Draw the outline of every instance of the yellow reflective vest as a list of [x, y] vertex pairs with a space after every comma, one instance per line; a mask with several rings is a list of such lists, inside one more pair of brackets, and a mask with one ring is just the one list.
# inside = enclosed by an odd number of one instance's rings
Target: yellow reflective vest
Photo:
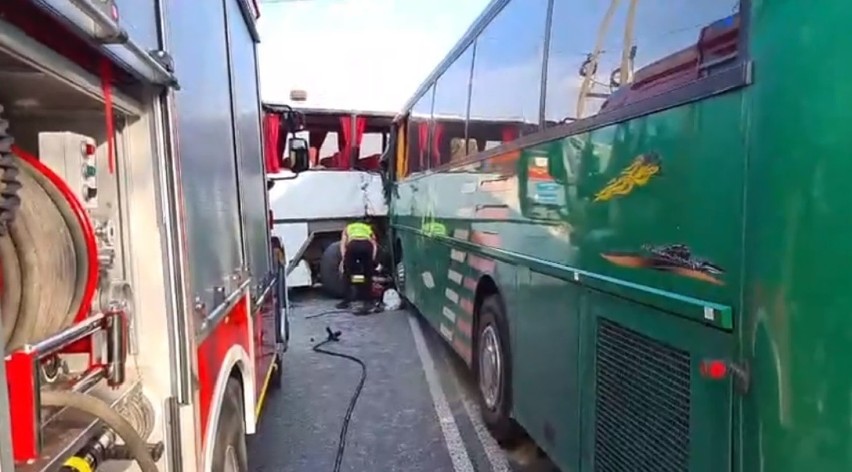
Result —
[[372, 239], [373, 231], [370, 225], [364, 223], [358, 222], [348, 224], [345, 229], [346, 235], [350, 241], [355, 240], [368, 240]]

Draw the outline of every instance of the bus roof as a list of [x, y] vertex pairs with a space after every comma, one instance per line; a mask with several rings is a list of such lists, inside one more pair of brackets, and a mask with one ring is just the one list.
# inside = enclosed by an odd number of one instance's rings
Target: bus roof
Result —
[[296, 107], [289, 105], [265, 103], [262, 106], [265, 113], [285, 113], [292, 110], [303, 117], [303, 131], [318, 131], [335, 132], [339, 130], [341, 117], [348, 116], [358, 116], [366, 119], [365, 133], [384, 132], [388, 131], [392, 125], [395, 114], [391, 112], [381, 111], [371, 111], [323, 108]]
[[390, 111], [364, 110], [352, 109], [323, 108], [309, 107], [302, 107], [285, 104], [267, 103], [262, 104], [264, 111], [283, 113], [291, 109], [305, 115], [313, 115], [317, 116], [322, 115], [334, 116], [353, 115], [363, 116], [369, 118], [394, 118], [397, 113]]

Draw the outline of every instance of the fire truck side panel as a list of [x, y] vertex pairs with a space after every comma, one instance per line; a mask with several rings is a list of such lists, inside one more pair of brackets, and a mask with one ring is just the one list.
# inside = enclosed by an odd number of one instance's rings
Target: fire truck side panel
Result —
[[226, 385], [229, 378], [236, 377], [243, 387], [243, 402], [248, 413], [246, 420], [246, 431], [250, 434], [254, 432], [255, 426], [254, 412], [256, 395], [255, 382], [255, 369], [250, 355], [254, 347], [253, 337], [249, 334], [253, 331], [253, 320], [250, 314], [250, 300], [246, 294], [236, 300], [223, 319], [199, 346], [199, 369], [201, 428], [203, 434], [204, 470], [209, 470], [213, 452], [213, 441], [215, 437]]
[[[237, 168], [239, 174], [244, 250], [244, 259], [252, 280], [250, 289], [255, 300], [272, 292], [265, 292], [271, 273], [270, 230], [266, 186], [266, 176], [261, 143], [261, 112], [256, 43], [250, 26], [254, 22], [249, 5], [239, 1], [225, 1], [232, 91], [232, 102], [236, 142]], [[254, 433], [254, 423], [259, 412], [258, 403], [266, 387], [266, 382], [275, 354], [275, 350], [264, 349], [264, 345], [275, 345], [274, 324], [263, 322], [271, 318], [276, 305], [267, 299], [249, 307], [252, 349], [255, 362], [249, 365], [253, 374], [245, 381], [246, 429], [249, 434]], [[253, 391], [256, 395], [249, 395], [249, 391]]]
[[181, 84], [181, 90], [176, 93], [177, 146], [181, 168], [181, 181], [187, 245], [190, 294], [197, 302], [195, 332], [210, 331], [212, 326], [203, 326], [205, 319], [219, 307], [234, 290], [231, 279], [243, 264], [241, 257], [241, 236], [234, 135], [232, 124], [230, 86], [223, 0], [209, 1], [201, 9], [196, 2], [169, 0], [167, 18], [170, 48]]
[[259, 127], [259, 104], [250, 102], [258, 99], [254, 47], [239, 0], [207, 1], [202, 9], [193, 1], [169, 0], [167, 4], [170, 51], [175, 62], [182, 89], [176, 93], [177, 140], [188, 265], [186, 277], [195, 309], [194, 330], [198, 344], [197, 358], [198, 372], [197, 447], [201, 448], [202, 465], [197, 470], [209, 470], [226, 382], [232, 377], [239, 379], [243, 389], [247, 432], [254, 432], [256, 397], [253, 324], [251, 298], [259, 293], [269, 271], [269, 236], [267, 230], [265, 200], [255, 195], [265, 190], [262, 168], [254, 161], [261, 162], [260, 133], [251, 127]]
[[156, 18], [156, 11], [151, 2], [146, 2], [135, 0], [113, 0], [117, 7], [121, 18], [121, 24], [127, 32], [129, 37], [147, 50], [153, 50], [158, 49], [158, 42]]
[[266, 200], [266, 182], [261, 143], [260, 101], [257, 74], [256, 47], [247, 23], [236, 0], [228, 0], [226, 4], [232, 84], [234, 124], [236, 140], [237, 166], [240, 178], [241, 207], [244, 232], [245, 255], [248, 269], [254, 280], [253, 287], [259, 295], [261, 281], [265, 280], [270, 271], [269, 231], [268, 214]]

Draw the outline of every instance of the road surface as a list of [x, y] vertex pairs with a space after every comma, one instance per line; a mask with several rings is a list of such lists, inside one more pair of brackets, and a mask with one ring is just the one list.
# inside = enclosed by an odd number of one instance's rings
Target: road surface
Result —
[[340, 470], [351, 472], [405, 471], [410, 472], [551, 472], [556, 470], [531, 443], [525, 442], [512, 451], [504, 451], [490, 437], [479, 419], [475, 395], [469, 374], [462, 363], [420, 317], [406, 311], [392, 311], [360, 317], [345, 313], [324, 313], [334, 310], [334, 302], [309, 292], [292, 300], [290, 346], [286, 356], [282, 390], [270, 393], [260, 419], [257, 434], [249, 438], [249, 466], [253, 472], [333, 472], [340, 432], [347, 408], [361, 375], [360, 367], [354, 362], [313, 352], [312, 345], [326, 338], [325, 327], [341, 332], [340, 340], [326, 345], [327, 349], [356, 356], [367, 365], [367, 379], [352, 414]]

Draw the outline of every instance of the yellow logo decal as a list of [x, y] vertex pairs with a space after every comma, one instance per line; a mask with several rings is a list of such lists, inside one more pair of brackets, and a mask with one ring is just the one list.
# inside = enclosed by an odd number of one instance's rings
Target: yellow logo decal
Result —
[[595, 195], [594, 202], [604, 201], [608, 201], [616, 197], [625, 196], [631, 193], [635, 188], [647, 185], [653, 176], [660, 174], [661, 170], [661, 161], [658, 155], [654, 153], [648, 153], [637, 156], [628, 167], [621, 172], [619, 176], [609, 181], [607, 185]]

